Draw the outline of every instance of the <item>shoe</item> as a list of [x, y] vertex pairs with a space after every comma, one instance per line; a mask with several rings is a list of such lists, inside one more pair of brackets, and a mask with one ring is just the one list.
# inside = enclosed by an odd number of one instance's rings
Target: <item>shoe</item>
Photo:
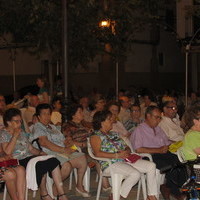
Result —
[[40, 196], [41, 200], [46, 200], [44, 199], [50, 195], [48, 194]]
[[60, 197], [67, 195], [64, 193], [65, 194], [57, 195], [57, 200], [60, 200]]
[[160, 186], [160, 190], [162, 195], [164, 199], [165, 200], [170, 200], [170, 193], [171, 195], [170, 189], [165, 185], [167, 184], [164, 184]]
[[112, 187], [111, 186], [107, 188], [102, 187], [103, 192], [111, 192], [112, 191]]
[[77, 187], [75, 188], [77, 193], [83, 197], [91, 197], [90, 193], [86, 192], [84, 192], [80, 191]]
[[186, 200], [187, 198], [187, 196], [183, 194], [175, 195], [172, 194], [173, 197], [178, 200]]

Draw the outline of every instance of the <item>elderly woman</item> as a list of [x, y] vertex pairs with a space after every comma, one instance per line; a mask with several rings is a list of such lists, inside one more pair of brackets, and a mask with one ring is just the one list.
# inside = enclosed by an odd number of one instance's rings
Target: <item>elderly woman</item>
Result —
[[196, 104], [196, 105], [191, 106], [185, 113], [183, 117], [184, 119], [184, 121], [187, 125], [188, 130], [184, 138], [182, 149], [183, 154], [185, 158], [185, 160], [195, 160], [200, 154], [200, 119], [200, 104]]
[[86, 153], [87, 147], [87, 137], [91, 136], [92, 130], [90, 127], [87, 127], [87, 123], [84, 123], [83, 118], [84, 120], [83, 110], [82, 106], [77, 104], [73, 104], [75, 105], [71, 105], [68, 109], [68, 113], [67, 117], [68, 121], [62, 125], [62, 131], [64, 135], [66, 138], [66, 142], [68, 142], [70, 141], [77, 146], [81, 148], [82, 152]]
[[[110, 111], [102, 111], [98, 112], [94, 115], [93, 122], [93, 126], [95, 130], [93, 136], [91, 136], [91, 145], [94, 152], [95, 156], [100, 157], [107, 158], [111, 159], [112, 165], [112, 169], [113, 173], [122, 174], [126, 177], [122, 184], [121, 188], [120, 193], [123, 198], [127, 198], [128, 195], [131, 189], [138, 181], [140, 177], [140, 172], [148, 174], [147, 175], [148, 199], [151, 200], [155, 200], [157, 193], [157, 186], [155, 174], [156, 168], [154, 163], [148, 161], [142, 160], [138, 160], [134, 163], [125, 162], [124, 159], [128, 157], [131, 152], [129, 147], [125, 143], [121, 138], [120, 140], [119, 135], [109, 131], [112, 129], [112, 115]], [[100, 163], [103, 171], [109, 172], [111, 166], [109, 166], [108, 162], [102, 161]]]
[[[14, 168], [0, 168], [0, 182], [3, 181], [5, 182], [8, 192], [10, 196], [11, 200], [19, 200], [24, 199], [25, 191], [25, 171], [23, 167], [22, 166], [18, 166]], [[1, 156], [0, 154], [0, 162], [11, 159], [12, 158], [11, 156], [7, 156], [2, 154]]]
[[[5, 129], [1, 130], [0, 135], [0, 142], [2, 145], [3, 151], [8, 155], [12, 155], [12, 157], [19, 160], [19, 164], [26, 168], [29, 161], [36, 156], [45, 154], [44, 153], [36, 149], [29, 143], [28, 139], [28, 135], [21, 129], [22, 122], [21, 113], [19, 109], [11, 108], [6, 111], [3, 117]], [[56, 158], [48, 158], [44, 160], [37, 162], [35, 166], [36, 170], [36, 180], [37, 184], [40, 188], [41, 199], [48, 200], [53, 200], [48, 194], [46, 187], [46, 175], [48, 171], [51, 177], [52, 175], [58, 194], [58, 200], [67, 200], [67, 197], [65, 196], [62, 184], [61, 174], [59, 166], [59, 162]], [[17, 194], [21, 197], [17, 199], [22, 200], [24, 199], [24, 191], [22, 190], [25, 186], [25, 179], [21, 179], [17, 176], [19, 180], [18, 185], [17, 183], [17, 188], [21, 188], [21, 191]], [[23, 173], [22, 177], [24, 177], [26, 173], [20, 172]], [[16, 171], [15, 167], [13, 170]]]
[[94, 109], [92, 111], [90, 115], [92, 119], [94, 115], [94, 114], [99, 111], [103, 111], [105, 108], [106, 102], [104, 98], [100, 96], [99, 98], [98, 96], [98, 98], [94, 100], [92, 104]]
[[39, 138], [39, 142], [42, 147], [44, 152], [51, 155], [55, 155], [57, 159], [61, 162], [61, 166], [62, 179], [64, 180], [68, 177], [70, 173], [72, 168], [77, 168], [78, 172], [77, 182], [76, 189], [77, 193], [84, 197], [90, 197], [90, 194], [86, 191], [85, 190], [83, 184], [83, 179], [87, 166], [86, 158], [84, 154], [85, 153], [75, 152], [77, 151], [71, 148], [73, 144], [68, 142], [66, 147], [65, 144], [65, 138], [64, 136], [54, 125], [50, 124], [51, 120], [51, 106], [48, 104], [41, 104], [36, 107], [36, 113], [38, 117], [39, 121], [39, 122], [35, 124], [33, 128], [33, 132], [34, 138]]

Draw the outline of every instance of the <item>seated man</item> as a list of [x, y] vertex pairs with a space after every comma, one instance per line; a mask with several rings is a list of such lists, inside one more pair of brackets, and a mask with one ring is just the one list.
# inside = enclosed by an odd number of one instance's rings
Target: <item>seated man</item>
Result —
[[27, 108], [24, 108], [26, 109], [22, 112], [22, 116], [25, 121], [28, 125], [28, 126], [32, 125], [32, 120], [34, 113], [35, 115], [37, 105], [39, 104], [39, 100], [38, 96], [34, 95], [31, 95], [28, 100], [29, 102], [29, 104]]
[[119, 101], [121, 105], [119, 114], [118, 115], [119, 121], [123, 123], [123, 124], [130, 119], [131, 119], [130, 110], [131, 103], [130, 99], [126, 96], [123, 96], [119, 98]]
[[171, 101], [166, 101], [163, 105], [163, 114], [162, 119], [159, 124], [159, 126], [165, 133], [170, 141], [175, 142], [182, 141], [184, 137], [184, 133], [181, 127], [180, 126], [180, 122], [179, 117], [177, 113], [177, 106], [175, 102]]
[[145, 116], [145, 122], [139, 125], [131, 135], [131, 143], [134, 150], [138, 153], [150, 153], [156, 165], [157, 169], [161, 170], [161, 172], [166, 172], [166, 183], [165, 188], [167, 188], [168, 192], [167, 194], [163, 195], [165, 199], [169, 199], [170, 192], [178, 199], [184, 199], [180, 192], [178, 185], [181, 186], [185, 181], [183, 169], [179, 167], [177, 167], [170, 171], [174, 166], [180, 163], [176, 155], [169, 152], [168, 147], [171, 143], [162, 129], [158, 125], [161, 119], [161, 112], [158, 107], [154, 106], [149, 106], [146, 111]]
[[131, 119], [130, 119], [126, 122], [124, 124], [124, 128], [125, 126], [126, 130], [130, 132], [130, 133], [134, 131], [137, 126], [144, 121], [141, 117], [141, 109], [139, 105], [135, 104], [133, 104], [130, 109], [131, 113]]

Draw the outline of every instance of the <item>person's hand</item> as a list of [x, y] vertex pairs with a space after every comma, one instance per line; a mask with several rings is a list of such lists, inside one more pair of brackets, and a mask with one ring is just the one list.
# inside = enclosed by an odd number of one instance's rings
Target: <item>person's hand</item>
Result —
[[123, 159], [127, 158], [130, 154], [131, 153], [127, 150], [122, 150], [124, 151], [120, 151], [116, 154], [118, 154], [118, 158], [123, 158]]
[[13, 130], [14, 134], [13, 137], [17, 139], [20, 135], [21, 131], [21, 128], [16, 128]]
[[64, 142], [66, 148], [68, 148], [74, 145], [74, 143], [71, 137], [66, 137], [65, 141]]
[[69, 148], [65, 148], [65, 149], [64, 153], [68, 155], [69, 155], [76, 151], [75, 149]]
[[167, 153], [168, 149], [168, 146], [164, 146], [160, 147], [160, 153]]

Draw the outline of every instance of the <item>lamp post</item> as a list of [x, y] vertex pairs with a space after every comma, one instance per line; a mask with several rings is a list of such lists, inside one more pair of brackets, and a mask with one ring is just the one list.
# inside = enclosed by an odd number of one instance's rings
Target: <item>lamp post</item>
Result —
[[[116, 34], [115, 29], [115, 23], [116, 23], [113, 19], [113, 21], [109, 19], [108, 20], [104, 20], [100, 21], [99, 26], [103, 28], [111, 28], [111, 31], [114, 36]], [[115, 68], [115, 72], [116, 70], [115, 77], [117, 78], [115, 78], [116, 94], [116, 101], [118, 101], [119, 84], [119, 68], [118, 59], [116, 59]]]

